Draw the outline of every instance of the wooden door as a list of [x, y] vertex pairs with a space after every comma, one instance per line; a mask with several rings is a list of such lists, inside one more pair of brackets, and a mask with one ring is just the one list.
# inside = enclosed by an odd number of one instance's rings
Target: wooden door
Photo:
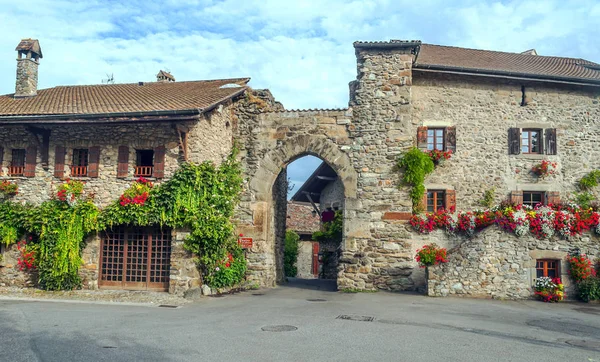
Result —
[[102, 237], [99, 286], [109, 289], [168, 291], [169, 283], [171, 244], [171, 230], [162, 230], [158, 228], [128, 228], [120, 227], [106, 232]]

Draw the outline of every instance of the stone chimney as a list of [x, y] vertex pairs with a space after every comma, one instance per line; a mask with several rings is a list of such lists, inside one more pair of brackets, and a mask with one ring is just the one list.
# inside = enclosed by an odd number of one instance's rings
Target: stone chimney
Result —
[[161, 69], [157, 75], [157, 82], [175, 82], [175, 79], [173, 75], [168, 72], [162, 70]]
[[37, 94], [38, 72], [39, 59], [43, 58], [41, 49], [38, 40], [34, 39], [23, 39], [15, 49], [18, 53], [17, 63], [16, 84], [14, 97], [17, 98], [34, 96]]

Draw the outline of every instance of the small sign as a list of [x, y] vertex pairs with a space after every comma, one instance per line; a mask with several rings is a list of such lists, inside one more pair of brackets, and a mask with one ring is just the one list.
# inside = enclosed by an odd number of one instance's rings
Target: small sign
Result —
[[253, 239], [249, 237], [240, 237], [238, 240], [238, 244], [239, 244], [241, 248], [246, 249], [251, 249], [253, 245]]

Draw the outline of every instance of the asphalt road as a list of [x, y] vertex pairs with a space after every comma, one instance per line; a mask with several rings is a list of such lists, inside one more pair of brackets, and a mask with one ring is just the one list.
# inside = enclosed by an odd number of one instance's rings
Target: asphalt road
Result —
[[[0, 361], [305, 361], [600, 361], [600, 306], [577, 303], [547, 304], [535, 301], [515, 302], [450, 298], [431, 298], [408, 294], [374, 293], [346, 294], [329, 291], [323, 285], [297, 281], [276, 289], [249, 292], [217, 298], [207, 298], [180, 308], [170, 308], [142, 305], [122, 305], [61, 302], [0, 300]], [[295, 329], [290, 331], [262, 331], [263, 327], [274, 330]]]

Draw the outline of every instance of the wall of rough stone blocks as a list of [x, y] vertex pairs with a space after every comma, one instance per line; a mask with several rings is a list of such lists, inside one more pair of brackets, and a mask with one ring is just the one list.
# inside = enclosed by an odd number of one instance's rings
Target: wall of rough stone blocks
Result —
[[[38, 145], [37, 156], [36, 175], [32, 178], [6, 176], [11, 159], [11, 148], [24, 148], [37, 144], [33, 135], [22, 126], [0, 126], [0, 143], [4, 149], [1, 181], [6, 180], [18, 183], [20, 193], [12, 199], [16, 201], [38, 204], [51, 198], [55, 193], [58, 186], [65, 181], [54, 177], [55, 145], [66, 146], [65, 164], [70, 165], [72, 158], [73, 148], [87, 148], [93, 146], [100, 146], [99, 177], [95, 178], [86, 177], [74, 178], [85, 182], [85, 191], [95, 193], [94, 202], [102, 208], [115, 200], [134, 182], [133, 172], [136, 160], [135, 149], [150, 149], [163, 144], [167, 150], [165, 158], [165, 180], [169, 179], [180, 166], [183, 159], [179, 144], [179, 135], [171, 123], [152, 123], [150, 124], [104, 125], [59, 125], [42, 127], [51, 130], [49, 153], [49, 166], [46, 171], [41, 165], [41, 150]], [[192, 162], [212, 161], [218, 164], [231, 152], [232, 144], [233, 125], [235, 116], [233, 104], [227, 104], [218, 107], [208, 114], [201, 116], [197, 122], [186, 122], [178, 125], [188, 134], [188, 159]], [[192, 256], [183, 249], [183, 233], [174, 233], [172, 248], [172, 260], [170, 293], [182, 294], [187, 288], [199, 286], [200, 277]], [[100, 264], [100, 237], [95, 235], [88, 238], [85, 248], [82, 252], [83, 264], [80, 271], [84, 288], [97, 289]], [[19, 271], [16, 265], [16, 246], [11, 246], [5, 254], [4, 267], [0, 267], [0, 284], [27, 286], [33, 283], [26, 273]], [[118, 147], [122, 145], [129, 145], [129, 176], [123, 179], [117, 178]], [[71, 171], [67, 165], [65, 175]], [[149, 178], [157, 183], [163, 182]]]
[[313, 261], [313, 241], [299, 241], [299, 247], [297, 260], [296, 264], [297, 270], [297, 277], [305, 279], [313, 279], [317, 278], [313, 275], [312, 265]]
[[[447, 75], [414, 71], [413, 75], [412, 98], [412, 121], [407, 129], [415, 139], [418, 126], [456, 126], [456, 151], [452, 158], [437, 168], [426, 180], [426, 187], [438, 189], [455, 189], [457, 210], [471, 210], [482, 207], [478, 204], [485, 191], [493, 187], [496, 189], [496, 203], [506, 199], [512, 190], [549, 191], [559, 191], [563, 199], [569, 198], [576, 190], [578, 180], [592, 170], [600, 168], [600, 149], [597, 144], [600, 137], [600, 92], [571, 86], [553, 86], [540, 83], [512, 81], [492, 80], [470, 76]], [[557, 128], [558, 155], [508, 155], [508, 131], [509, 127], [526, 128]], [[529, 171], [533, 166], [540, 163], [543, 158], [558, 163], [558, 172], [553, 176], [541, 180]], [[527, 105], [521, 106], [521, 85], [525, 85]]]
[[321, 192], [319, 203], [320, 210], [324, 210], [330, 207], [333, 209], [343, 209], [344, 201], [344, 188], [343, 183], [339, 178], [329, 183], [325, 187]]
[[[565, 257], [575, 247], [593, 259], [600, 256], [600, 237], [591, 232], [566, 240], [555, 237], [549, 240], [540, 240], [532, 236], [518, 237], [492, 226], [485, 229], [470, 239], [464, 239], [448, 252], [448, 262], [429, 268], [428, 296], [457, 296], [502, 299], [521, 299], [533, 297], [532, 285], [536, 276], [536, 259], [552, 259], [560, 261], [559, 271], [564, 284], [566, 294], [569, 299], [575, 299], [576, 293]], [[444, 235], [438, 235], [442, 240]]]

